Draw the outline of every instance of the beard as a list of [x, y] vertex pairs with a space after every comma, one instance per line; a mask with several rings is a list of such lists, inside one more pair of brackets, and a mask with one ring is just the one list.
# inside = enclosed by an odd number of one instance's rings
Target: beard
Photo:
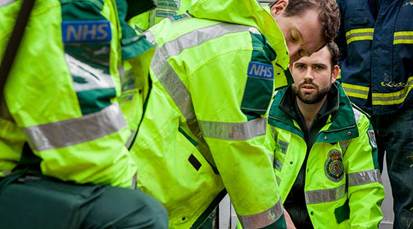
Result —
[[[298, 98], [301, 101], [306, 104], [314, 104], [318, 103], [323, 100], [323, 98], [327, 95], [331, 88], [331, 85], [327, 87], [321, 89], [316, 85], [311, 82], [304, 82], [301, 84], [297, 87], [297, 86], [293, 84], [292, 87], [294, 93]], [[304, 85], [310, 85], [315, 88], [315, 92], [313, 93], [305, 93], [300, 90], [303, 86]]]

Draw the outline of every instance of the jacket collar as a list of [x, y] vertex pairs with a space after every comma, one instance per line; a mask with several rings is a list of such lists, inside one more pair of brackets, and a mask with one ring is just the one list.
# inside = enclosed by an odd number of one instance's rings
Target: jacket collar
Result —
[[[319, 136], [317, 137], [317, 141], [326, 142], [330, 142], [330, 143], [354, 138], [359, 135], [353, 110], [352, 105], [349, 99], [346, 95], [340, 83], [336, 82], [333, 86], [334, 87], [333, 92], [337, 94], [331, 98], [335, 101], [329, 101], [330, 105], [327, 105], [326, 112], [322, 112], [329, 116], [325, 125], [321, 130]], [[294, 105], [291, 103], [292, 99], [287, 97], [292, 95], [287, 92], [290, 90], [291, 86], [278, 90], [275, 96], [274, 101], [270, 109], [269, 116], [269, 121], [270, 125], [293, 132], [301, 136], [304, 136], [301, 130], [294, 120], [291, 114], [291, 109]]]

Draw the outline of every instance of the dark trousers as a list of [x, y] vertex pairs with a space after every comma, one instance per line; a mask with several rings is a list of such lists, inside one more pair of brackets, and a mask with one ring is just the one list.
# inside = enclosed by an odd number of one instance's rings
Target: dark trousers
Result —
[[379, 161], [382, 169], [384, 152], [386, 152], [387, 167], [393, 194], [395, 219], [394, 224], [394, 228], [399, 229], [413, 229], [413, 108], [407, 108], [390, 115], [372, 116], [372, 120], [373, 126], [376, 132], [376, 136], [379, 154]]
[[70, 184], [52, 179], [52, 178], [23, 176], [11, 182], [7, 182], [7, 177], [2, 180], [0, 186], [0, 228], [17, 229], [25, 228], [30, 229], [66, 229], [89, 228], [157, 228], [167, 228], [167, 215], [165, 210], [159, 203], [140, 191], [136, 190], [119, 188], [107, 186], [83, 185]]

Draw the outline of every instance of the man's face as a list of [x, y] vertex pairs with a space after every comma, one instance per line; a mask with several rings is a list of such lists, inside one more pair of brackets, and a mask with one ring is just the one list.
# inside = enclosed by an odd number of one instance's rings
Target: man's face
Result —
[[284, 34], [288, 48], [289, 52], [290, 60], [290, 64], [297, 60], [303, 56], [308, 56], [320, 49], [325, 43], [322, 38], [322, 33], [321, 29], [322, 27], [319, 20], [319, 14], [318, 10], [314, 9], [310, 9], [305, 11], [302, 15], [299, 15], [287, 17], [282, 12], [274, 16], [276, 20]]
[[332, 85], [335, 81], [339, 71], [339, 67], [337, 65], [333, 66], [331, 64], [331, 55], [327, 47], [323, 47], [322, 49], [314, 53], [310, 56], [306, 56], [301, 58], [295, 62], [290, 66], [290, 70], [294, 81], [292, 88], [298, 99], [307, 104], [314, 104], [322, 101], [330, 89]]

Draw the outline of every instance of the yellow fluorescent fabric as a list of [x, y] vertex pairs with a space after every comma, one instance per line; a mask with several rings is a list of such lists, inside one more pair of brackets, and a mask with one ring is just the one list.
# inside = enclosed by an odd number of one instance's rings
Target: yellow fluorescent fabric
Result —
[[[168, 209], [171, 228], [190, 228], [225, 187], [231, 197], [237, 212], [246, 227], [263, 227], [276, 221], [282, 214], [275, 174], [272, 168], [270, 136], [265, 124], [266, 115], [259, 115], [252, 118], [243, 113], [241, 106], [248, 78], [249, 65], [253, 57], [254, 50], [263, 51], [265, 44], [276, 52], [276, 59], [269, 60], [269, 65], [277, 63], [282, 68], [274, 68], [275, 81], [287, 82], [284, 78], [277, 78], [288, 65], [288, 55], [282, 33], [270, 15], [253, 0], [225, 1], [198, 1], [188, 13], [205, 19], [188, 18], [165, 20], [145, 32], [147, 38], [157, 44], [150, 68], [152, 86], [143, 120], [136, 140], [132, 150], [138, 162], [138, 186], [162, 202]], [[253, 40], [254, 36], [261, 37], [266, 35], [267, 43]], [[208, 162], [205, 158], [213, 158], [213, 163]], [[237, 4], [237, 10], [232, 9]], [[213, 171], [218, 170], [219, 174]]]

